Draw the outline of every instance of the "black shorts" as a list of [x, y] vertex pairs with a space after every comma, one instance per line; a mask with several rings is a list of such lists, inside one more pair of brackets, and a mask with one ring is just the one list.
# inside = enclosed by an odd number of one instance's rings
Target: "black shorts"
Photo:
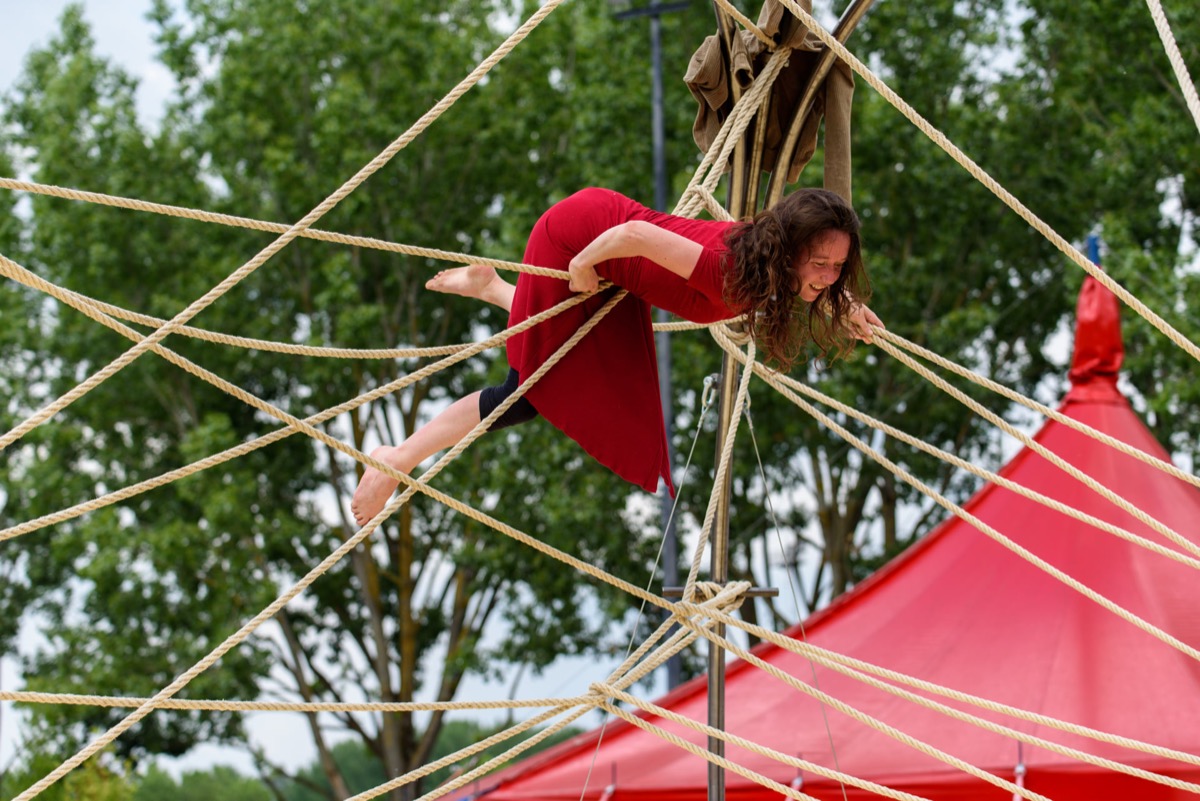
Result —
[[[504, 384], [483, 389], [479, 399], [479, 411], [482, 420], [502, 404], [518, 388], [520, 381], [518, 372], [511, 367]], [[527, 398], [522, 396], [511, 406], [490, 426], [489, 431], [496, 431], [526, 422], [537, 417], [538, 412]]]

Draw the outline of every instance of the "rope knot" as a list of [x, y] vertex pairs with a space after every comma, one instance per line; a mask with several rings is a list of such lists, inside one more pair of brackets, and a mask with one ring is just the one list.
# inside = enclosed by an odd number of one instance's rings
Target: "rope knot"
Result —
[[612, 685], [606, 682], [594, 682], [589, 685], [588, 689], [590, 694], [603, 697], [607, 699], [612, 697], [618, 692]]
[[700, 603], [713, 600], [719, 595], [725, 586], [716, 582], [697, 582], [693, 587], [693, 594], [694, 602]]

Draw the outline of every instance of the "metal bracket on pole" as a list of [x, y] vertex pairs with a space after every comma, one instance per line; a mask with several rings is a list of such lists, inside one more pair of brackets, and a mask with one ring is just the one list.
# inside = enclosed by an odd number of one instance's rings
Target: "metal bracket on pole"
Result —
[[[744, 597], [778, 597], [780, 591], [776, 588], [753, 587], [748, 589], [741, 594]], [[666, 598], [682, 598], [686, 587], [663, 587], [663, 596]]]

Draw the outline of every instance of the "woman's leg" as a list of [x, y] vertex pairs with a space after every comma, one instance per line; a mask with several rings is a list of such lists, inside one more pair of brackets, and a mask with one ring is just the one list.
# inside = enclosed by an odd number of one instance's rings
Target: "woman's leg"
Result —
[[[456, 401], [399, 445], [378, 447], [371, 452], [372, 457], [406, 474], [431, 455], [455, 445], [481, 421], [480, 404], [481, 392], [475, 392]], [[495, 269], [486, 265], [472, 264], [439, 272], [425, 284], [427, 289], [483, 300], [510, 312], [516, 287], [500, 278]], [[367, 468], [352, 498], [351, 509], [357, 523], [362, 526], [381, 510], [399, 483], [377, 470]], [[517, 418], [511, 422], [503, 421], [497, 428], [523, 421], [537, 414], [527, 402], [509, 416]], [[491, 402], [491, 409], [515, 389], [515, 374], [508, 388]]]
[[511, 311], [515, 290], [515, 286], [501, 278], [492, 267], [480, 264], [471, 264], [464, 267], [448, 269], [438, 273], [426, 283], [426, 289], [483, 300], [498, 306], [506, 311]]
[[[481, 421], [479, 402], [481, 392], [475, 392], [456, 401], [425, 425], [419, 428], [407, 439], [395, 447], [381, 446], [371, 452], [372, 457], [406, 474], [431, 455], [455, 445]], [[363, 525], [381, 511], [398, 484], [396, 480], [373, 468], [367, 468], [352, 499], [351, 508], [356, 523]]]

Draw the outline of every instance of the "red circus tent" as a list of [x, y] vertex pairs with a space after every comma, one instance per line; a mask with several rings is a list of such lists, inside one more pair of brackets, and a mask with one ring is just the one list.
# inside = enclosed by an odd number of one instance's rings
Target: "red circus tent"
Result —
[[[897, 559], [804, 623], [809, 643], [944, 686], [1049, 716], [1192, 754], [1200, 754], [1200, 663], [1135, 627], [1017, 556], [957, 517], [952, 517]], [[1011, 801], [1013, 794], [962, 772], [819, 703], [751, 665], [734, 661], [728, 668], [726, 729], [779, 751], [934, 800]], [[966, 510], [1094, 590], [1191, 646], [1200, 647], [1200, 575], [1194, 570], [993, 485], [987, 485], [965, 505]], [[699, 801], [706, 797], [706, 761], [620, 721], [608, 724], [597, 748], [598, 731], [584, 734], [465, 788], [485, 801]], [[814, 682], [826, 693], [956, 757], [1004, 778], [1057, 801], [1120, 801], [1196, 798], [1190, 793], [1100, 768], [963, 723], [819, 667]], [[1060, 411], [1160, 459], [1169, 459], [1116, 388], [1123, 353], [1116, 300], [1090, 277], [1081, 295], [1070, 390]], [[1200, 490], [1052, 420], [1037, 433], [1036, 440], [1193, 542], [1200, 540]], [[1025, 448], [1000, 471], [1009, 479], [1164, 545], [1166, 539]], [[1200, 783], [1200, 767], [962, 706], [975, 714], [1040, 737], [1164, 775]], [[820, 799], [877, 799], [877, 795], [837, 783], [731, 746], [729, 759]], [[706, 720], [706, 686], [703, 678], [678, 687], [657, 703], [697, 721]], [[755, 653], [792, 676], [812, 685], [815, 674], [807, 659], [767, 644]], [[730, 772], [725, 784], [728, 799], [778, 799], [781, 795]], [[682, 727], [653, 720], [690, 741], [704, 744], [703, 736]]]

